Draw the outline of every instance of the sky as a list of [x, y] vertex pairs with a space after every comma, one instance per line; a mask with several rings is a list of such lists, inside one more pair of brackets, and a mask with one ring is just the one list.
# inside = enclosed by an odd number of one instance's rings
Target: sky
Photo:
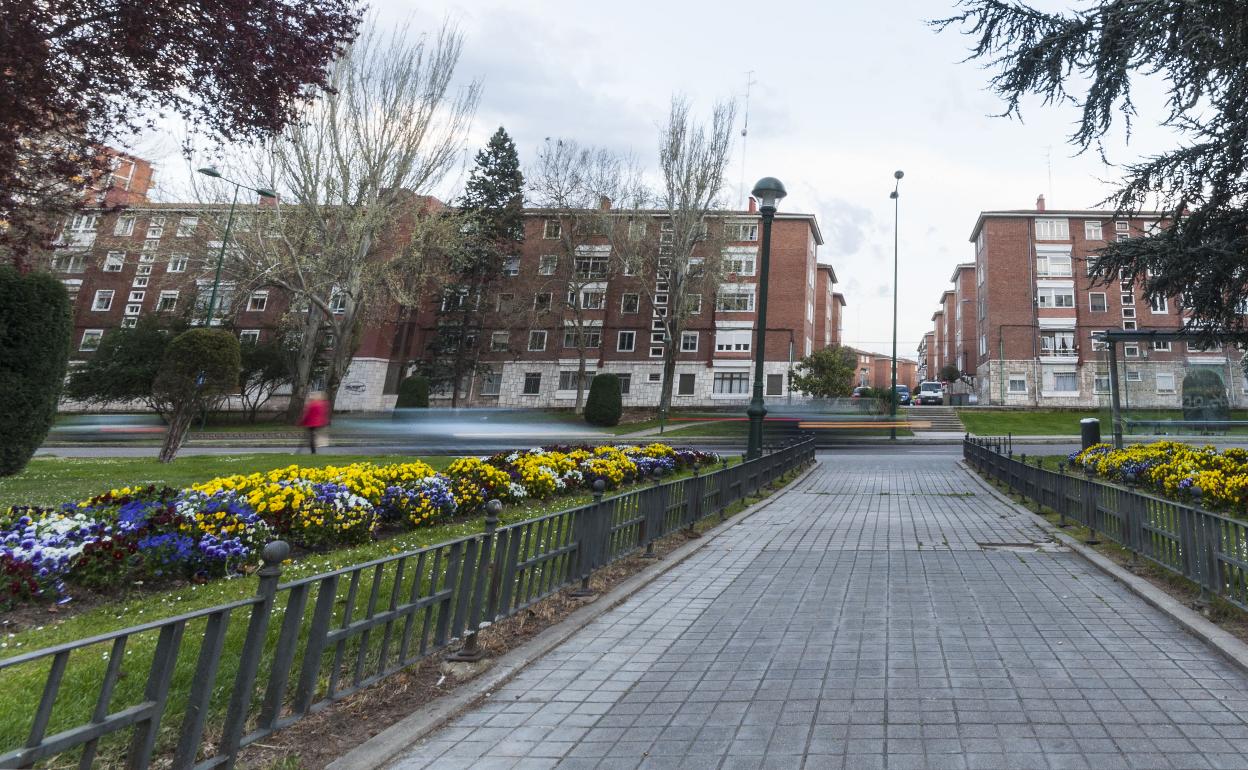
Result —
[[[546, 137], [567, 138], [632, 154], [645, 168], [657, 169], [659, 127], [674, 93], [686, 94], [704, 117], [718, 99], [737, 98], [739, 120], [745, 117], [746, 78], [753, 78], [748, 107], [748, 137], [736, 136], [724, 203], [741, 208], [754, 182], [763, 175], [781, 178], [789, 192], [780, 209], [816, 215], [824, 237], [818, 260], [833, 265], [846, 301], [843, 343], [887, 354], [891, 348], [894, 171], [902, 169], [898, 223], [898, 355], [912, 358], [957, 264], [974, 260], [969, 235], [980, 210], [1031, 208], [1043, 193], [1050, 209], [1095, 207], [1110, 191], [1119, 172], [1093, 151], [1078, 156], [1067, 142], [1077, 111], [1026, 101], [1022, 120], [998, 117], [1003, 105], [986, 87], [992, 73], [965, 59], [970, 40], [951, 30], [938, 34], [925, 21], [951, 13], [955, 0], [878, 0], [866, 3], [820, 0], [754, 4], [737, 0], [633, 0], [624, 4], [569, 0], [375, 0], [371, 10], [384, 26], [408, 22], [414, 33], [434, 30], [449, 18], [465, 36], [457, 73], [461, 81], [480, 80], [483, 94], [460, 168], [435, 192], [454, 197], [473, 155], [500, 124], [512, 135], [524, 164], [532, 162]], [[1106, 143], [1111, 164], [1164, 148], [1175, 137], [1156, 126], [1163, 91], [1147, 81], [1139, 94], [1140, 112], [1129, 144], [1120, 131]], [[134, 149], [156, 161], [160, 180], [171, 187], [188, 167], [169, 136], [148, 136]], [[1040, 1], [1032, 4], [1047, 10], [1066, 4]]]

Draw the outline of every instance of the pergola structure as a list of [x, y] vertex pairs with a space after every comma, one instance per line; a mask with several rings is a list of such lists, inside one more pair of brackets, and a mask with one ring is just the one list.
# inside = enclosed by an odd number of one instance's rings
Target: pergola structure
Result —
[[[1120, 387], [1118, 373], [1118, 344], [1130, 342], [1181, 341], [1190, 340], [1209, 335], [1187, 330], [1161, 329], [1143, 329], [1137, 330], [1110, 329], [1094, 334], [1094, 338], [1105, 342], [1108, 355], [1108, 370], [1110, 383], [1112, 435], [1114, 448], [1123, 449], [1123, 422], [1121, 410]], [[1244, 335], [1216, 333], [1212, 335], [1221, 342], [1244, 342]]]

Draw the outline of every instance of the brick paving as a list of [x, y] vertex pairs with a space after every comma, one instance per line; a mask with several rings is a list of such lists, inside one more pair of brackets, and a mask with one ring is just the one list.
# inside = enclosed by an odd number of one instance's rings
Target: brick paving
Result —
[[948, 455], [837, 455], [822, 458], [816, 470], [794, 488], [532, 666], [481, 705], [410, 749], [393, 768], [890, 768], [1248, 768], [1248, 677], [1174, 623], [1073, 554], [1050, 544], [1036, 552], [1019, 545], [1048, 540], [1043, 530], [984, 492]]

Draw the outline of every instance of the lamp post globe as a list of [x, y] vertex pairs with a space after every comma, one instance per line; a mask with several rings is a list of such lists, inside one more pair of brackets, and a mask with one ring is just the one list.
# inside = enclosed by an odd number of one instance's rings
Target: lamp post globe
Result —
[[755, 341], [755, 368], [752, 390], [752, 396], [747, 412], [749, 427], [746, 457], [750, 459], [761, 457], [763, 444], [763, 423], [766, 412], [763, 395], [764, 371], [771, 234], [772, 225], [778, 202], [786, 196], [787, 192], [782, 182], [774, 177], [764, 177], [755, 184], [751, 194], [758, 202], [763, 224], [758, 291], [758, 306]]

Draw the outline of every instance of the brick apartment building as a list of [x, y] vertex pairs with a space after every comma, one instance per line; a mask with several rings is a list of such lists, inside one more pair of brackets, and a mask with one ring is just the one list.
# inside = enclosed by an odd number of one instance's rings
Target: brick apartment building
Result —
[[[392, 408], [399, 380], [425, 358], [446, 302], [478, 301], [488, 307], [484, 368], [462, 385], [460, 404], [518, 407], [573, 406], [575, 398], [578, 335], [585, 335], [588, 373], [607, 372], [622, 375], [625, 406], [657, 406], [665, 344], [679, 345], [673, 400], [674, 407], [727, 405], [749, 401], [757, 301], [760, 216], [751, 209], [717, 213], [715, 224], [731, 234], [724, 256], [732, 262], [729, 275], [712, 295], [691, 297], [694, 309], [680, 340], [666, 341], [659, 325], [667, 309], [659, 276], [625, 275], [608, 268], [610, 245], [589, 243], [571, 259], [560, 257], [555, 245], [562, 212], [533, 209], [525, 213], [525, 238], [492, 296], [469, 299], [432, 292], [423, 307], [385, 309], [364, 331], [335, 403], [339, 410], [382, 410]], [[70, 291], [75, 315], [74, 360], [89, 358], [109, 329], [134, 325], [140, 316], [153, 313], [181, 313], [203, 320], [220, 242], [213, 239], [226, 208], [218, 205], [147, 202], [150, 168], [138, 160], [131, 175], [122, 208], [85, 209], [68, 221], [51, 266]], [[837, 291], [834, 269], [816, 261], [822, 237], [813, 215], [781, 212], [773, 224], [765, 391], [768, 396], [788, 396], [791, 363], [816, 349], [840, 343], [843, 296]], [[220, 285], [215, 323], [226, 323], [244, 338], [267, 339], [292, 309], [283, 290], [261, 284], [243, 286], [227, 280]], [[263, 225], [264, 212], [276, 202], [264, 200], [238, 208], [234, 226], [241, 232]], [[574, 326], [562, 300], [571, 285], [577, 289], [582, 321]], [[651, 211], [646, 226], [661, 231], [666, 217]]]
[[[1145, 296], [1141, 282], [1113, 281], [1107, 285], [1094, 282], [1087, 273], [1097, 251], [1112, 240], [1146, 235], [1164, 223], [1159, 212], [1142, 212], [1130, 218], [1116, 218], [1112, 211], [1048, 210], [1041, 195], [1034, 210], [981, 211], [970, 236], [976, 253], [974, 265], [959, 265], [954, 274], [956, 289], [944, 293], [927, 353], [929, 369], [950, 361], [951, 350], [967, 357], [963, 372], [972, 372], [980, 404], [1056, 407], [1095, 407], [1109, 404], [1108, 356], [1092, 334], [1110, 329], [1141, 330], [1178, 330], [1185, 322], [1174, 298]], [[1237, 356], [1220, 349], [1205, 350], [1183, 341], [1124, 344], [1120, 350], [1120, 380], [1125, 405], [1140, 407], [1180, 407], [1181, 385], [1190, 368], [1212, 368], [1222, 376], [1233, 404], [1245, 404], [1244, 379]], [[963, 308], [962, 344], [948, 345], [948, 317], [953, 304]]]
[[[854, 349], [857, 359], [857, 370], [854, 380], [856, 386], [888, 389], [892, 382], [892, 359], [889, 355]], [[901, 358], [897, 358], [897, 385], [905, 385], [914, 389], [919, 381], [918, 375], [919, 365], [917, 361]]]

